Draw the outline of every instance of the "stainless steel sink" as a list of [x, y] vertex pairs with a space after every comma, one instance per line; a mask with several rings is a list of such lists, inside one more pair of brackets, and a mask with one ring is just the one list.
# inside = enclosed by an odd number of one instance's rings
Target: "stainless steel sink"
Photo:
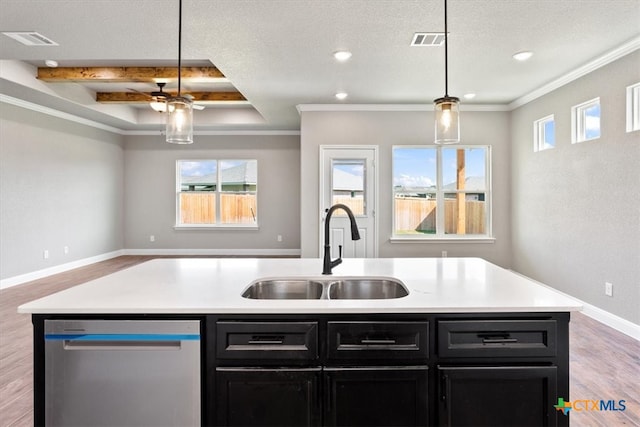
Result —
[[329, 299], [389, 299], [400, 298], [408, 295], [408, 290], [403, 284], [397, 281], [388, 279], [346, 279], [331, 283], [329, 290]]
[[242, 293], [242, 297], [252, 299], [331, 299], [335, 300], [348, 299], [391, 299], [405, 297], [410, 293], [403, 284], [395, 279], [385, 278], [356, 277], [356, 278], [311, 279], [303, 278], [283, 278], [258, 280], [249, 285]]
[[284, 279], [282, 280], [266, 280], [258, 281], [252, 284], [243, 292], [242, 296], [246, 298], [255, 299], [321, 299], [325, 285], [321, 282], [303, 279]]

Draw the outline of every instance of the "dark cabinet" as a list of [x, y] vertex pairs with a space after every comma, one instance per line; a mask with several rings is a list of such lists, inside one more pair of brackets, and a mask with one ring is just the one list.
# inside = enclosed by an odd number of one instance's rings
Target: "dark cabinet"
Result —
[[321, 375], [321, 368], [218, 368], [216, 372], [216, 412], [217, 424], [221, 426], [271, 426], [278, 427], [293, 426], [297, 427], [321, 425], [321, 397], [320, 393]]
[[325, 426], [424, 426], [428, 425], [428, 367], [409, 367], [334, 368], [325, 368]]
[[468, 367], [438, 367], [439, 387], [438, 394], [439, 398], [438, 425], [450, 427], [496, 427], [500, 426], [537, 427], [557, 426], [557, 417], [553, 400], [557, 398], [557, 368], [553, 366], [494, 366]]

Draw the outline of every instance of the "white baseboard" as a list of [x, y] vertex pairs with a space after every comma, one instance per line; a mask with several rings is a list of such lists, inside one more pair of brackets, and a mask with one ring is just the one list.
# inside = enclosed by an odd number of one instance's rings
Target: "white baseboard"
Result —
[[12, 277], [0, 280], [0, 290], [38, 279], [88, 265], [120, 256], [125, 254], [123, 250], [119, 250], [66, 263], [40, 270]]
[[584, 307], [582, 313], [602, 323], [639, 341], [640, 341], [640, 326], [634, 323], [587, 303], [583, 302]]
[[636, 324], [588, 303], [585, 302], [573, 296], [558, 290], [548, 285], [533, 279], [525, 275], [514, 270], [508, 270], [512, 272], [535, 282], [550, 289], [579, 301], [583, 306], [582, 313], [610, 327], [635, 339], [640, 341], [640, 325]]
[[0, 280], [0, 289], [4, 289], [41, 278], [60, 273], [91, 264], [124, 255], [162, 255], [166, 256], [177, 255], [181, 256], [198, 255], [223, 256], [243, 256], [247, 257], [256, 256], [300, 256], [300, 249], [190, 249], [123, 249], [67, 263], [24, 274]]
[[298, 249], [124, 249], [122, 255], [160, 255], [169, 256], [173, 255], [180, 256], [198, 255], [221, 256], [242, 256], [246, 257], [257, 256], [300, 256], [302, 250]]

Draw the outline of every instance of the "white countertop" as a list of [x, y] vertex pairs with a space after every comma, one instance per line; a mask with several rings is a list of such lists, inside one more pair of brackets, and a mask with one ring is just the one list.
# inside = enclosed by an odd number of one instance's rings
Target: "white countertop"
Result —
[[[236, 313], [240, 314], [293, 313], [452, 313], [475, 312], [556, 312], [581, 310], [582, 306], [580, 302], [557, 291], [478, 258], [404, 258], [344, 259], [342, 264], [333, 269], [333, 276], [322, 276], [322, 259], [179, 258], [175, 259], [155, 259], [23, 305], [18, 308], [19, 313], [48, 314], [132, 314], [136, 313], [179, 314]], [[391, 277], [402, 281], [409, 290], [409, 295], [401, 298], [378, 300], [257, 300], [240, 297], [242, 292], [255, 279], [287, 277], [339, 278], [357, 276]]]

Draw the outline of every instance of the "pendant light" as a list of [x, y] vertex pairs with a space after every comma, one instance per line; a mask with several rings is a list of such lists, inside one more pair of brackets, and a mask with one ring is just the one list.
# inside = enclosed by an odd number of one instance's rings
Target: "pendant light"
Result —
[[448, 37], [447, 18], [447, 0], [444, 0], [444, 28], [445, 36], [444, 40], [445, 54], [445, 96], [434, 100], [435, 122], [435, 144], [454, 144], [460, 142], [459, 115], [459, 98], [448, 95], [448, 45], [447, 41]]
[[170, 143], [179, 144], [189, 144], [193, 143], [193, 103], [189, 98], [181, 96], [181, 56], [182, 22], [182, 0], [179, 0], [179, 18], [178, 41], [178, 91], [176, 97], [167, 98], [166, 142]]

